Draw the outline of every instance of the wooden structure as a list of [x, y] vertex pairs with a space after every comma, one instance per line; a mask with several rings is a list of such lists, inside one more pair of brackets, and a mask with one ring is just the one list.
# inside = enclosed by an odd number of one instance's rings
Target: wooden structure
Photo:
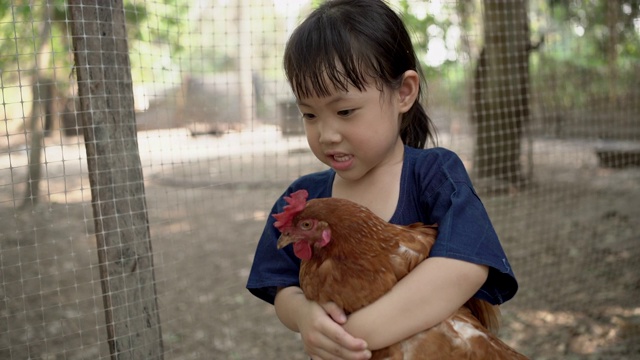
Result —
[[79, 97], [79, 115], [83, 120], [83, 131], [86, 148], [104, 305], [108, 341], [112, 359], [163, 359], [163, 347], [156, 291], [151, 244], [142, 170], [137, 141], [132, 84], [123, 3], [118, 1], [105, 2], [98, 0], [68, 0]]

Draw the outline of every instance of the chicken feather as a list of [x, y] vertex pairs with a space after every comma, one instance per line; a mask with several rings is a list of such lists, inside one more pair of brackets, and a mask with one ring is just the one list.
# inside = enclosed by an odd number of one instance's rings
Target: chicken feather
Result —
[[[276, 225], [282, 234], [278, 241], [278, 249], [293, 243], [296, 255], [302, 259], [300, 271], [300, 285], [307, 299], [321, 303], [334, 302], [348, 314], [368, 305], [386, 293], [401, 279], [427, 257], [437, 235], [437, 225], [426, 225], [419, 223], [403, 226], [388, 223], [363, 206], [344, 199], [334, 198], [323, 198], [306, 201], [308, 195], [305, 190], [300, 190], [285, 199], [288, 203], [283, 212], [274, 216], [279, 221]], [[497, 331], [498, 309], [487, 302], [473, 298], [446, 320], [435, 326], [389, 347], [374, 351], [371, 359], [405, 360], [412, 359], [475, 359], [518, 360], [527, 358], [501, 341], [491, 330]]]

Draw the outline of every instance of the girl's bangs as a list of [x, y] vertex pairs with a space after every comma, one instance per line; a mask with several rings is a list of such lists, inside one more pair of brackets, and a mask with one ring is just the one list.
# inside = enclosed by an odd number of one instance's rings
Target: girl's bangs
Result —
[[315, 31], [296, 34], [287, 45], [285, 60], [285, 71], [294, 93], [297, 98], [306, 98], [314, 96], [321, 97], [326, 97], [337, 91], [346, 91], [351, 85], [361, 91], [368, 85], [367, 79], [373, 74], [368, 74], [373, 65], [358, 49], [357, 41], [351, 41], [349, 34], [341, 34], [334, 28], [329, 27], [327, 33], [319, 33]]

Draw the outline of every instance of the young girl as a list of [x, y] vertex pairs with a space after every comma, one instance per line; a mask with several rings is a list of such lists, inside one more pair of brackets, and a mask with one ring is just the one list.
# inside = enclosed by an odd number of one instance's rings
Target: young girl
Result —
[[[406, 225], [416, 222], [438, 223], [439, 235], [428, 257], [388, 293], [372, 304], [346, 317], [335, 304], [318, 304], [307, 300], [299, 287], [299, 261], [290, 247], [277, 251], [276, 242], [280, 234], [269, 217], [257, 248], [247, 287], [256, 296], [275, 305], [277, 316], [286, 327], [301, 333], [305, 351], [314, 359], [368, 359], [372, 350], [383, 348], [441, 322], [474, 296], [498, 305], [513, 297], [517, 289], [517, 282], [484, 207], [474, 190], [464, 166], [456, 154], [442, 148], [423, 149], [428, 140], [432, 140], [431, 122], [421, 105], [421, 72], [408, 34], [399, 16], [380, 0], [337, 0], [326, 2], [311, 14], [293, 33], [285, 49], [284, 62], [286, 73], [302, 114], [308, 142], [313, 154], [331, 169], [301, 177], [289, 186], [283, 197], [299, 189], [307, 189], [310, 198], [339, 197], [360, 203], [391, 223]], [[285, 203], [281, 196], [271, 210], [271, 214], [282, 212]]]

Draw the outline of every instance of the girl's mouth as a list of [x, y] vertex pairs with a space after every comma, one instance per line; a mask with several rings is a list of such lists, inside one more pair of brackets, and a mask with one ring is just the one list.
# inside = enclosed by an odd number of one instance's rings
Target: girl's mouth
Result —
[[353, 165], [353, 161], [354, 157], [352, 155], [342, 154], [334, 154], [328, 156], [330, 160], [331, 166], [334, 170], [341, 171], [347, 170]]

